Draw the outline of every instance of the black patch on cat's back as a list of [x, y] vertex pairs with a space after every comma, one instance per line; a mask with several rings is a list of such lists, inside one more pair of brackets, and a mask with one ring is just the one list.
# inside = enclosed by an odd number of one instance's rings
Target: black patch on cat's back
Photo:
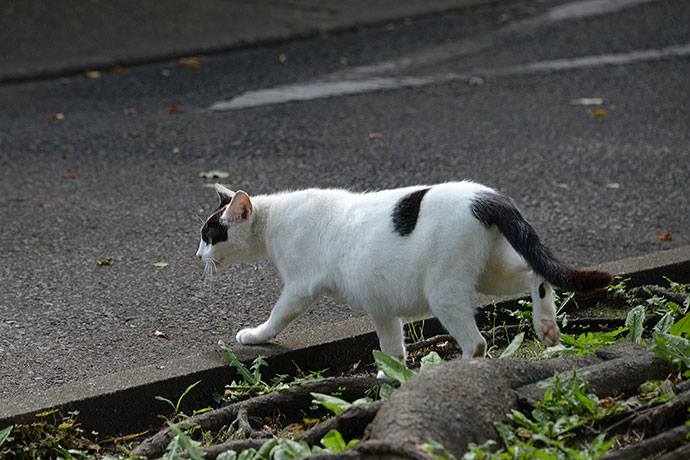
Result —
[[392, 214], [392, 220], [394, 227], [394, 231], [401, 236], [407, 236], [413, 231], [416, 225], [419, 213], [421, 203], [423, 196], [431, 189], [425, 188], [411, 193], [403, 197], [397, 202]]
[[201, 237], [204, 242], [212, 245], [227, 240], [228, 236], [227, 233], [228, 227], [220, 218], [223, 210], [221, 209], [209, 218], [201, 229]]

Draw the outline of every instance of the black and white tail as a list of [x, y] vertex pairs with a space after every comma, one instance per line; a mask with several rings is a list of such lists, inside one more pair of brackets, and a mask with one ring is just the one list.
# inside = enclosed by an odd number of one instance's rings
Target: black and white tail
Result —
[[511, 245], [527, 262], [534, 272], [543, 277], [552, 284], [564, 290], [580, 292], [588, 292], [603, 288], [611, 284], [613, 279], [610, 273], [598, 271], [580, 271], [556, 258], [550, 250], [542, 244], [534, 228], [527, 222], [511, 199], [495, 192], [481, 192], [474, 198], [471, 208], [474, 216], [486, 226], [496, 225]]

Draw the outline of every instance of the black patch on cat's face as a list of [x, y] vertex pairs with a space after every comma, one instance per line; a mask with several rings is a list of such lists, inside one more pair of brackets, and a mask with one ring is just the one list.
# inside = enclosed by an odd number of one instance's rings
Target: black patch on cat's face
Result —
[[209, 218], [201, 229], [201, 239], [207, 244], [215, 245], [217, 243], [228, 240], [227, 229], [228, 231], [228, 225], [221, 221], [221, 217], [223, 210], [222, 208]]
[[542, 300], [545, 297], [546, 293], [545, 288], [543, 283], [542, 282], [539, 286], [539, 296]]
[[422, 199], [429, 189], [422, 189], [411, 193], [399, 200], [394, 209], [392, 215], [392, 219], [395, 231], [401, 236], [409, 235], [414, 229], [416, 225]]

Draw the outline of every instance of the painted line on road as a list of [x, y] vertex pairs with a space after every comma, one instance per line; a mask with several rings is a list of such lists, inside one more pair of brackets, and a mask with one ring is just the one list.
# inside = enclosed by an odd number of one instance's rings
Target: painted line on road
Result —
[[468, 81], [472, 76], [495, 77], [502, 77], [603, 67], [627, 65], [673, 58], [690, 56], [690, 43], [658, 49], [639, 50], [625, 53], [583, 56], [575, 58], [550, 60], [492, 69], [478, 69], [472, 72], [462, 73], [451, 72], [428, 76], [379, 77], [343, 79], [335, 81], [325, 80], [316, 80], [302, 84], [293, 84], [246, 92], [229, 100], [216, 102], [209, 109], [215, 111], [224, 111], [310, 100], [380, 91], [441, 84], [456, 81]]

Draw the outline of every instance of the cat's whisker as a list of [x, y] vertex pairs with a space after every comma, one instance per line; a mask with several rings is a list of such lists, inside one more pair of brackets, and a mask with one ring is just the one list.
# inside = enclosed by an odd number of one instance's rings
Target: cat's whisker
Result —
[[203, 280], [210, 288], [212, 284], [215, 279], [218, 272], [218, 266], [217, 268], [218, 261], [211, 257], [210, 259], [206, 260], [203, 273]]

